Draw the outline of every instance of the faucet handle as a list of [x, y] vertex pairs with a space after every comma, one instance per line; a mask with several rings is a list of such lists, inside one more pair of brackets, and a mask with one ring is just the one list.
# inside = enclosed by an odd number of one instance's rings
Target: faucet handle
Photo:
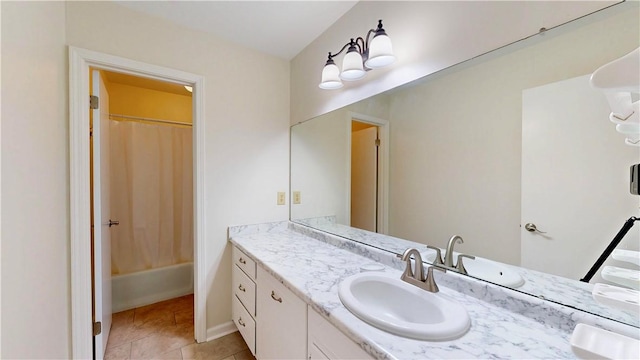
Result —
[[444, 272], [442, 273], [446, 273], [446, 269], [439, 267], [434, 266], [430, 266], [427, 271], [427, 276], [425, 282], [425, 286], [426, 290], [435, 293], [439, 292], [439, 289], [435, 281], [433, 274], [433, 269], [435, 269]]
[[434, 246], [429, 245], [425, 246], [429, 249], [437, 251], [436, 252], [436, 257], [433, 262], [434, 265], [442, 265], [444, 264], [441, 253], [441, 250]]
[[469, 274], [464, 266], [462, 259], [466, 257], [466, 258], [473, 259], [471, 260], [475, 259], [475, 256], [464, 254], [459, 254], [457, 258], [457, 262], [456, 267], [457, 271], [462, 274]]

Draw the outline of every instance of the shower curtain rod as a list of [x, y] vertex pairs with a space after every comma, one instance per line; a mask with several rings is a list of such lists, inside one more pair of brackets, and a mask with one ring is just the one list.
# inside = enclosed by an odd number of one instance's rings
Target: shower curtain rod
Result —
[[133, 116], [118, 114], [109, 114], [110, 117], [114, 117], [124, 119], [152, 122], [168, 124], [187, 126], [191, 127], [193, 125], [192, 124], [176, 121], [160, 119], [141, 117]]

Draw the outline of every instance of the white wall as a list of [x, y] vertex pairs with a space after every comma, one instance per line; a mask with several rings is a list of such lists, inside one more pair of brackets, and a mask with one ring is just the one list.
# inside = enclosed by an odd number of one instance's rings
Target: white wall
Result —
[[[1, 230], [1, 224], [2, 222], [1, 217], [2, 211], [0, 211], [0, 357], [2, 354], [2, 325], [1, 327], [2, 321], [2, 289], [1, 285], [2, 279], [2, 270], [1, 261], [2, 257]], [[2, 184], [1, 177], [1, 156], [0, 157], [0, 189]], [[1, 149], [2, 140], [1, 131], [1, 125], [0, 127], [0, 149]], [[2, 203], [2, 194], [0, 190], [0, 207]], [[2, 8], [0, 5], [0, 20], [2, 15]], [[1, 70], [0, 72], [0, 85], [2, 82]], [[0, 111], [1, 113], [1, 104], [2, 102], [0, 98]], [[2, 63], [0, 55], [0, 69]], [[0, 121], [1, 123], [1, 115], [0, 113]], [[0, 155], [2, 154], [0, 150]], [[1, 19], [0, 22], [1, 25]], [[1, 29], [0, 32], [1, 35]], [[1, 89], [0, 92], [1, 95]]]
[[345, 155], [349, 151], [347, 147], [347, 139], [348, 133], [346, 112], [337, 111], [323, 116], [322, 122], [310, 122], [293, 127], [291, 131], [291, 185], [291, 191], [299, 191], [301, 195], [301, 204], [291, 204], [291, 219], [300, 219], [323, 216], [335, 216], [339, 224], [350, 224], [348, 200], [349, 177], [348, 172], [349, 166]]
[[2, 221], [2, 334], [2, 358], [68, 358], [70, 353], [70, 324], [69, 199], [67, 67], [65, 41], [65, 4], [61, 2], [43, 2], [35, 3], [3, 1], [1, 46], [2, 60]]
[[276, 193], [288, 189], [289, 66], [286, 61], [229, 43], [207, 34], [189, 30], [162, 20], [141, 14], [110, 2], [67, 2], [67, 44], [202, 75], [206, 82], [205, 115], [206, 178], [205, 191], [205, 203], [207, 218], [206, 260], [208, 289], [207, 300], [207, 327], [211, 328], [231, 320], [230, 273], [231, 269], [230, 252], [226, 237], [226, 229], [229, 225], [284, 220], [288, 218], [288, 206], [276, 206]]
[[389, 115], [389, 107], [383, 95], [374, 99], [361, 101], [344, 108], [333, 111], [315, 120], [292, 126], [291, 131], [291, 191], [301, 191], [301, 204], [291, 204], [291, 219], [301, 219], [335, 215], [337, 223], [350, 224], [350, 161], [348, 156], [351, 132], [351, 121], [350, 112], [362, 114], [383, 119], [387, 119]]
[[[342, 107], [450, 66], [535, 33], [542, 27], [549, 28], [604, 7], [616, 1], [585, 2], [515, 1], [492, 2], [480, 1], [475, 2], [427, 1], [422, 2], [362, 1], [356, 5], [291, 61], [291, 120], [294, 124]], [[352, 37], [365, 36], [367, 30], [376, 27], [378, 19], [383, 19], [386, 30], [392, 40], [397, 62], [391, 66], [369, 72], [364, 80], [344, 84], [344, 88], [334, 91], [320, 90], [318, 86], [322, 69], [329, 51], [334, 53]], [[342, 60], [341, 56], [336, 58], [339, 65]]]
[[205, 113], [206, 167], [205, 202], [207, 217], [206, 261], [208, 290], [207, 299], [207, 327], [211, 328], [231, 320], [230, 269], [230, 253], [225, 230], [230, 225], [288, 219], [288, 206], [276, 206], [276, 193], [288, 189], [289, 66], [286, 61], [237, 46], [201, 32], [193, 31], [129, 10], [111, 2], [2, 3], [2, 209], [3, 225], [2, 291], [2, 358], [68, 358], [70, 354], [70, 307], [68, 115], [67, 52], [65, 44], [203, 75], [206, 83]]
[[630, 52], [640, 45], [639, 20], [636, 8], [517, 51], [431, 80], [391, 95], [391, 124], [390, 235], [440, 246], [453, 234], [460, 234], [466, 241], [458, 250], [508, 263], [520, 264], [521, 167], [522, 127], [522, 90], [590, 73], [601, 65]]

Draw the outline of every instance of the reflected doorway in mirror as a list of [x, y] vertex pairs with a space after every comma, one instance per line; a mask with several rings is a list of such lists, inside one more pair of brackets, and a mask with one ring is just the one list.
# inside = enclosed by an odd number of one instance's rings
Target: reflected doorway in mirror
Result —
[[349, 142], [350, 158], [348, 163], [350, 167], [349, 176], [349, 208], [350, 226], [377, 233], [385, 233], [387, 226], [386, 214], [388, 213], [387, 204], [385, 198], [388, 175], [386, 163], [388, 156], [385, 156], [386, 145], [388, 130], [388, 121], [360, 114], [349, 112], [348, 130], [350, 135], [346, 137]]

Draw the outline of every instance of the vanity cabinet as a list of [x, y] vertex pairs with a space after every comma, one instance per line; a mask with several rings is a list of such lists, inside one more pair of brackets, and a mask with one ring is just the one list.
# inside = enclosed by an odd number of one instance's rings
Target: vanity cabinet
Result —
[[309, 307], [308, 314], [308, 354], [307, 359], [312, 360], [341, 359], [373, 359], [371, 356], [314, 310]]
[[261, 268], [257, 269], [256, 324], [256, 357], [260, 359], [305, 359], [307, 352], [307, 304], [299, 298], [271, 275]]
[[255, 319], [256, 309], [256, 265], [254, 261], [236, 247], [233, 247], [232, 252], [233, 261], [232, 270], [232, 315], [234, 323], [239, 330], [252, 354], [256, 355], [256, 323]]
[[365, 351], [330, 323], [261, 267], [257, 267], [255, 262], [240, 250], [234, 246], [232, 252], [233, 259], [232, 272], [232, 314], [233, 320], [251, 351], [259, 359], [373, 359]]

